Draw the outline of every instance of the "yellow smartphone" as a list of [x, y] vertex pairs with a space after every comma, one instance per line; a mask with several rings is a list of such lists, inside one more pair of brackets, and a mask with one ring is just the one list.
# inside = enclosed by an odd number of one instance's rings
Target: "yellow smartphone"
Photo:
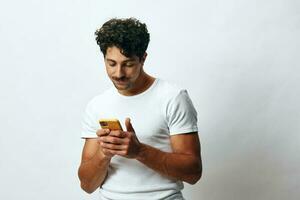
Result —
[[118, 130], [119, 130], [123, 131], [122, 127], [118, 119], [111, 118], [113, 119], [101, 119], [100, 118], [99, 123], [102, 129]]

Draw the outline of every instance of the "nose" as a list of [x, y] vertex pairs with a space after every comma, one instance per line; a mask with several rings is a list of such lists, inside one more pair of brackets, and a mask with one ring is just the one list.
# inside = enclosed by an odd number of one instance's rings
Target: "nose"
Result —
[[122, 67], [123, 66], [119, 65], [116, 67], [115, 76], [117, 78], [122, 78], [124, 76], [124, 72]]

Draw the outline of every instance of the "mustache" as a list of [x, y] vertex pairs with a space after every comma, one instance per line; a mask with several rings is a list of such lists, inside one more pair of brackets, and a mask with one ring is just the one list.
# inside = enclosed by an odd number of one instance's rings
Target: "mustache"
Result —
[[129, 80], [125, 77], [118, 78], [112, 77], [112, 78], [113, 80], [118, 81], [124, 81]]

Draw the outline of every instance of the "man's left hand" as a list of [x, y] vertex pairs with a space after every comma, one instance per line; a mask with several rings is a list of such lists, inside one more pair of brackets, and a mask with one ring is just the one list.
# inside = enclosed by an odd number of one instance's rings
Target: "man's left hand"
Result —
[[114, 131], [110, 131], [109, 135], [106, 135], [100, 136], [100, 144], [102, 148], [105, 152], [110, 153], [114, 155], [118, 155], [123, 156], [129, 158], [135, 158], [138, 156], [141, 146], [141, 144], [136, 136], [136, 135], [129, 118], [126, 118], [125, 122], [126, 128], [127, 131], [116, 130]]

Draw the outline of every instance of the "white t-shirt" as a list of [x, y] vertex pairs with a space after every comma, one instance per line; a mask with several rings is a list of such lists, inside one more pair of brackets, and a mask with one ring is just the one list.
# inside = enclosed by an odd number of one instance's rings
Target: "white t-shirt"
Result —
[[[186, 90], [161, 79], [156, 78], [153, 84], [145, 92], [132, 96], [125, 96], [119, 93], [115, 87], [110, 88], [101, 94], [96, 96], [88, 103], [83, 117], [81, 138], [97, 138], [96, 132], [100, 127], [98, 122], [100, 118], [115, 118], [119, 119], [124, 130], [126, 130], [125, 121], [126, 116], [130, 118], [137, 137], [139, 141], [159, 149], [166, 152], [171, 152], [170, 140], [170, 136], [180, 134], [198, 131], [197, 124], [197, 113]], [[130, 159], [119, 156], [113, 156], [110, 163], [106, 180], [100, 189], [100, 196], [104, 199], [133, 200], [175, 199], [182, 200], [183, 198], [180, 191], [183, 189], [183, 183], [166, 177], [161, 175], [135, 159]]]

